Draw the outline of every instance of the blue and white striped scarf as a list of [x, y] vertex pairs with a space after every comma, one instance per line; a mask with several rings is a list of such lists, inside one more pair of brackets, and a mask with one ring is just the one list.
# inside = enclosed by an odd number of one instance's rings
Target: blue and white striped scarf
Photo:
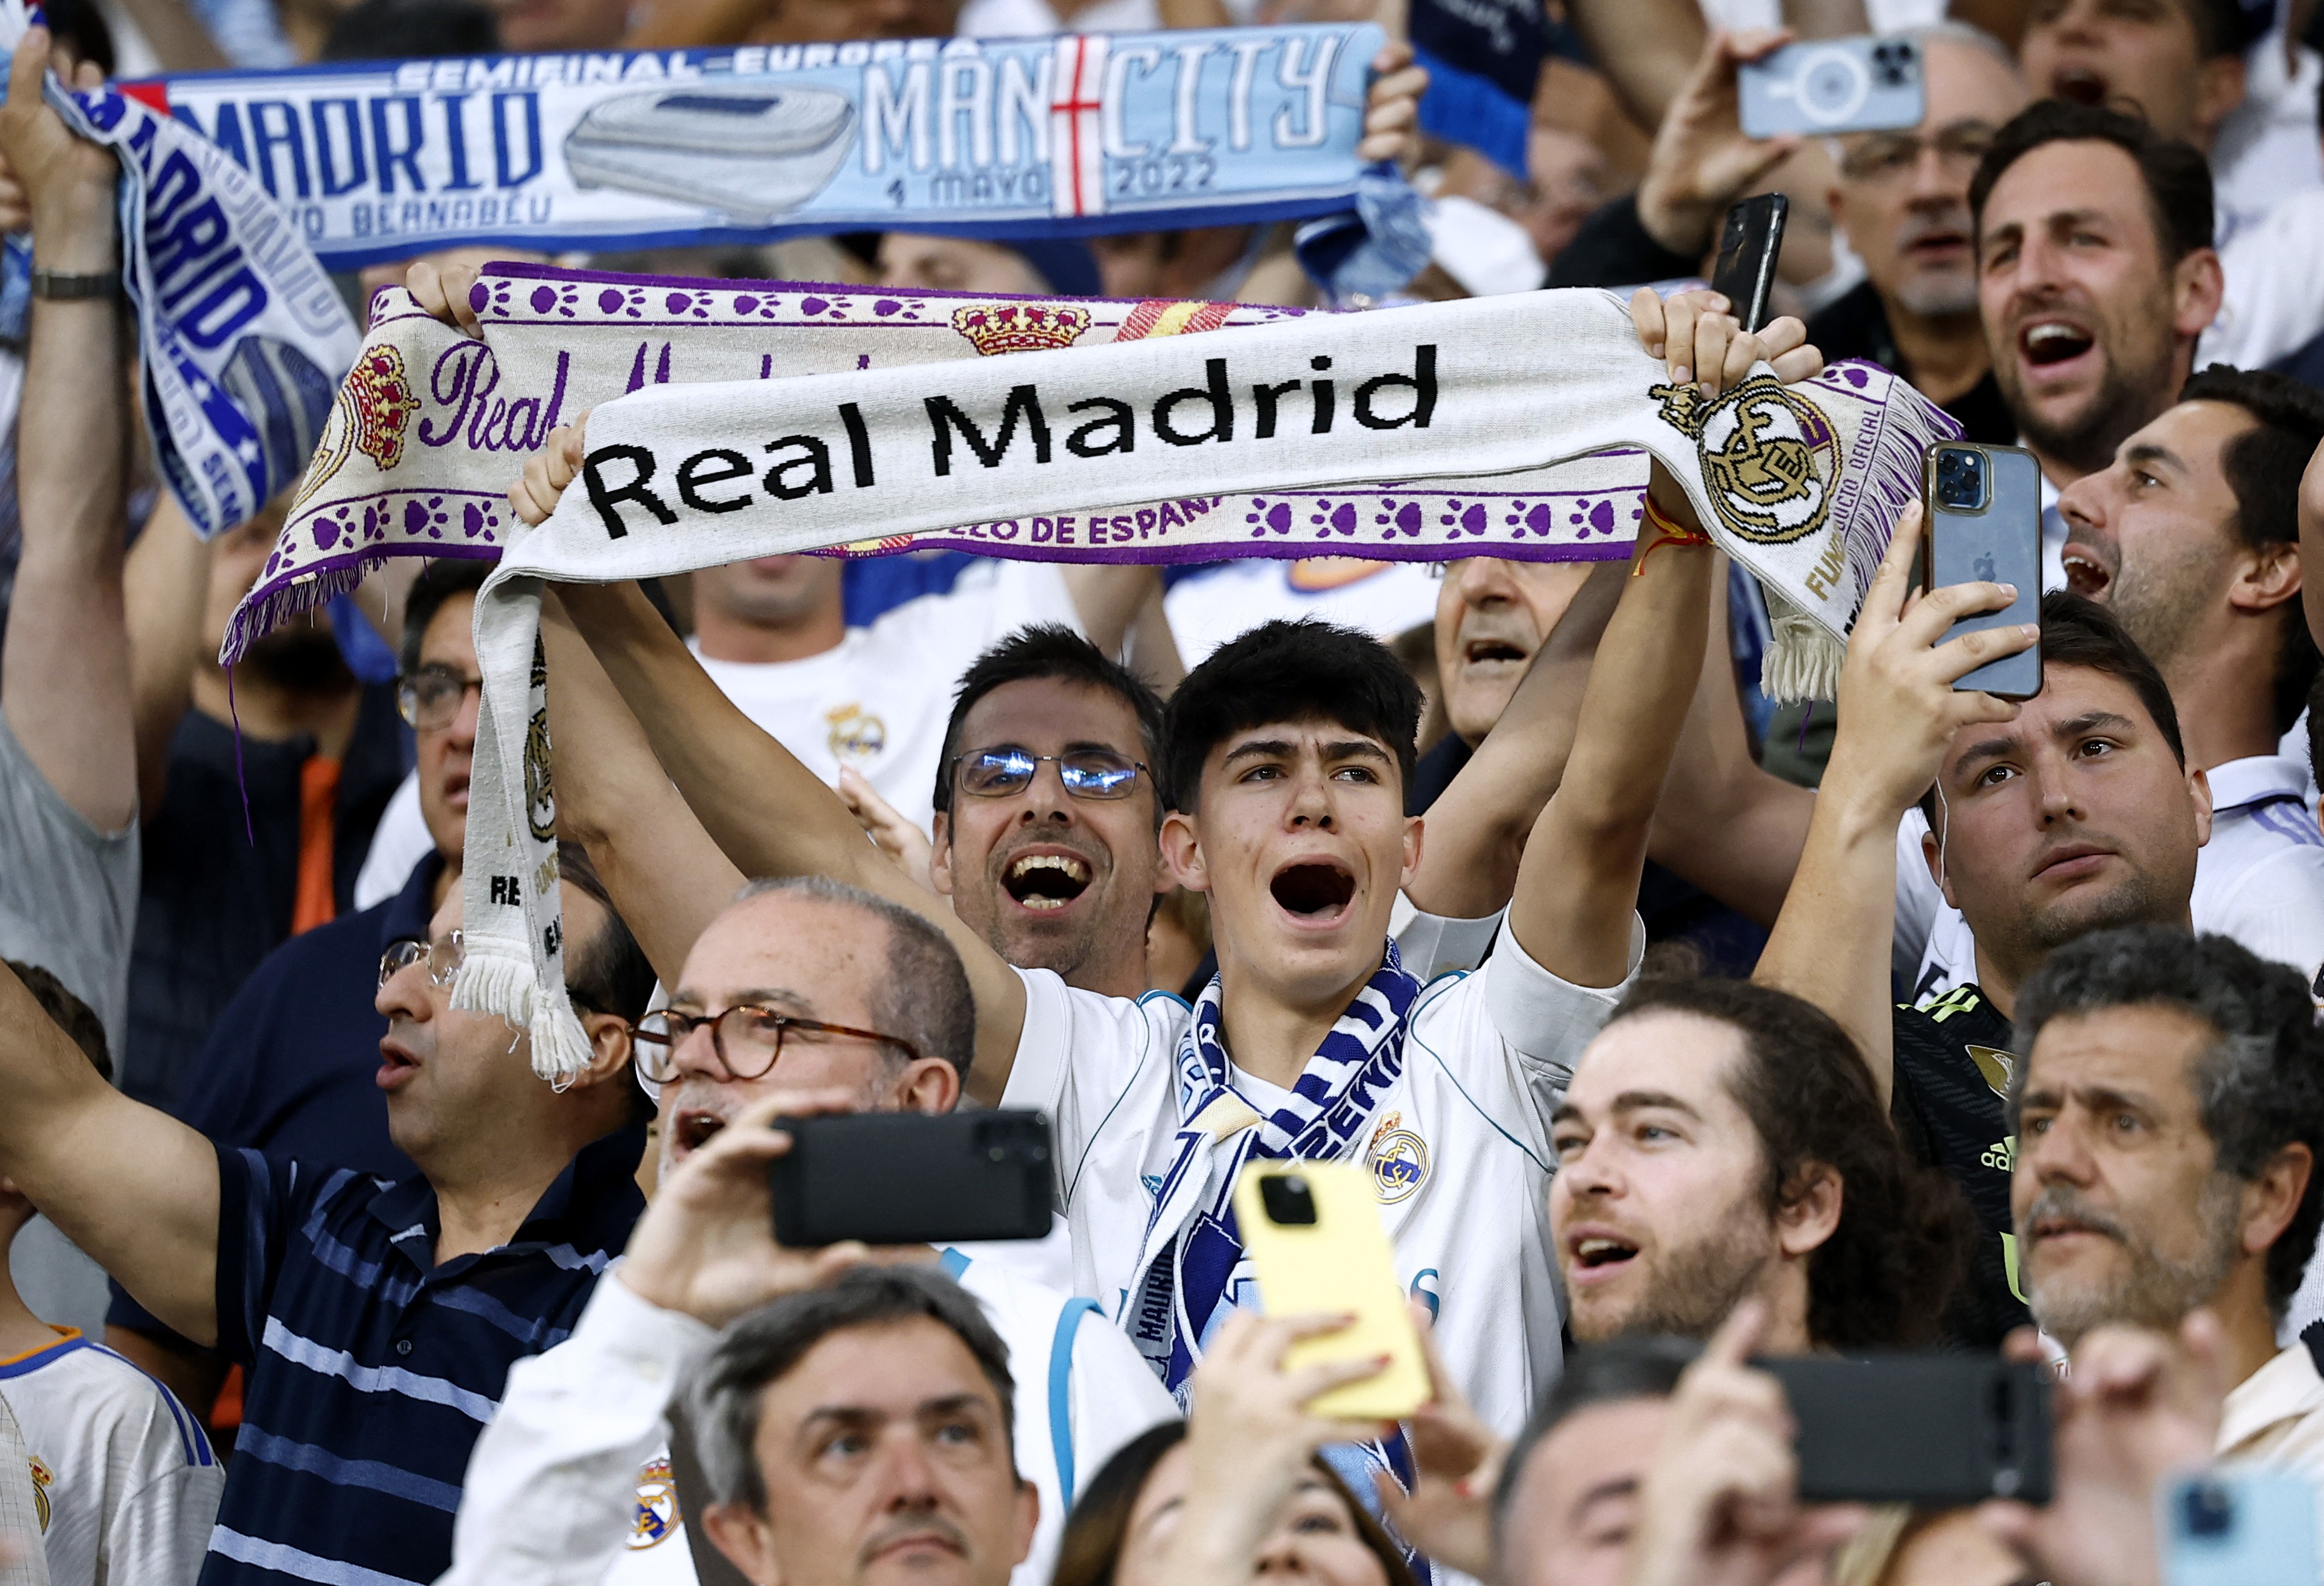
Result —
[[1336, 1160], [1358, 1149], [1380, 1098], [1402, 1073], [1406, 1017], [1422, 987], [1402, 966], [1397, 946], [1389, 940], [1381, 964], [1325, 1037], [1281, 1106], [1250, 1124], [1213, 1132], [1204, 1115], [1226, 1096], [1250, 1106], [1233, 1089], [1231, 1063], [1220, 1037], [1221, 982], [1215, 975], [1199, 997], [1176, 1053], [1180, 1128], [1174, 1161], [1157, 1190], [1138, 1267], [1144, 1275], [1117, 1318], [1168, 1388], [1185, 1402], [1189, 1379], [1209, 1338], [1232, 1311], [1254, 1301], [1254, 1283], [1231, 1203], [1234, 1185], [1251, 1158]]

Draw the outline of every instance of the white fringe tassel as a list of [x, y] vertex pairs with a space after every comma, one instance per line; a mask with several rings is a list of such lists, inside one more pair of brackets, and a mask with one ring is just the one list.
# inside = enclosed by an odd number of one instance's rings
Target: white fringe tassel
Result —
[[1773, 588], [1763, 584], [1773, 634], [1761, 665], [1761, 689], [1766, 697], [1778, 704], [1836, 699], [1845, 653], [1844, 645], [1825, 628]]

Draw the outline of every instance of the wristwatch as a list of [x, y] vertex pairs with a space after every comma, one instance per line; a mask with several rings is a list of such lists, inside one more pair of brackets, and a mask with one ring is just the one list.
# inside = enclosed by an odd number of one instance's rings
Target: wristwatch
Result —
[[59, 301], [110, 299], [121, 291], [122, 277], [118, 271], [92, 273], [69, 273], [35, 267], [31, 273], [31, 293], [35, 298]]

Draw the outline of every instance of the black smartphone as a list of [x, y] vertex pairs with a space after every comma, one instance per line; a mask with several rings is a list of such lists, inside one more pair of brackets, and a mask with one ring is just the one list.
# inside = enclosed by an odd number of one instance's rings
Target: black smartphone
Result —
[[[1966, 618], [1950, 628], [1945, 639], [1996, 626], [2038, 623], [2042, 586], [2041, 474], [2034, 456], [2022, 447], [1943, 441], [1929, 447], [1924, 461], [1924, 528], [1919, 560], [1922, 587], [1933, 589], [1968, 581], [1998, 581], [2015, 585], [2017, 596], [2006, 609]], [[2042, 690], [2042, 663], [2039, 645], [1978, 668], [1955, 682], [1956, 691], [1983, 691], [2010, 701], [2030, 699]]]
[[1747, 198], [1729, 207], [1725, 219], [1711, 287], [1727, 297], [1743, 330], [1757, 330], [1765, 322], [1789, 208], [1789, 198], [1782, 193], [1765, 193]]
[[1053, 1168], [1050, 1127], [1041, 1113], [1027, 1111], [974, 1111], [935, 1115], [904, 1112], [837, 1114], [775, 1120], [774, 1126], [791, 1134], [793, 1148], [769, 1166], [775, 1236], [786, 1247], [807, 1249], [849, 1240], [888, 1245], [1043, 1238], [1051, 1231]]
[[1789, 1357], [1755, 1361], [1783, 1382], [1796, 1426], [1800, 1498], [1806, 1502], [1895, 1502], [1938, 1508], [1963, 1507], [1997, 1497], [2043, 1505], [2051, 1498], [2052, 1430], [2047, 1385], [2037, 1367], [1982, 1356], [1945, 1353], [1902, 1353], [1863, 1358]]

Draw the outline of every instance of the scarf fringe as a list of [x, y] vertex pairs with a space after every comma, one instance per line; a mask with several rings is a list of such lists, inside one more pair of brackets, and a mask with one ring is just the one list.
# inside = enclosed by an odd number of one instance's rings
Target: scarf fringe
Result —
[[1905, 508], [1920, 499], [1925, 455], [1930, 445], [1959, 439], [1963, 431], [1958, 422], [1932, 402], [1890, 400], [1872, 407], [1870, 422], [1873, 426], [1868, 464], [1858, 472], [1864, 484], [1847, 532], [1848, 566], [1855, 586], [1850, 613], [1859, 607], [1892, 539], [1894, 528]]
[[319, 570], [309, 576], [254, 595], [237, 607], [228, 622], [219, 656], [222, 666], [237, 665], [258, 639], [292, 619], [323, 608], [340, 595], [354, 592], [371, 572], [386, 565], [385, 557], [367, 557], [356, 563]]
[[1761, 687], [1765, 696], [1779, 705], [1836, 698], [1846, 646], [1817, 620], [1797, 607], [1775, 589], [1764, 586], [1773, 635], [1762, 661]]
[[517, 1028], [530, 1030], [536, 1020], [539, 995], [530, 962], [523, 956], [484, 950], [482, 945], [470, 939], [464, 962], [453, 989], [451, 1006], [457, 1010], [500, 1017]]
[[534, 1073], [559, 1093], [567, 1088], [587, 1067], [593, 1052], [588, 1037], [568, 1003], [540, 999], [530, 1021], [531, 1065]]

